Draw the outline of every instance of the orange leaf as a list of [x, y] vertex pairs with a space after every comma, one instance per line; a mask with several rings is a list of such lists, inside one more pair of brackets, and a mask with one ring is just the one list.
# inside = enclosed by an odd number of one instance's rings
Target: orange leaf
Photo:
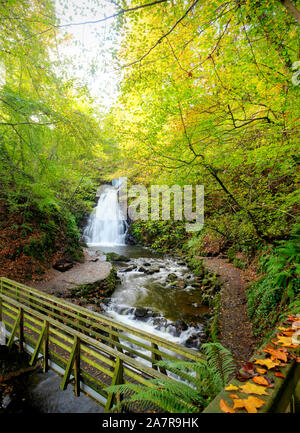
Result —
[[260, 368], [256, 368], [256, 371], [260, 374], [264, 374], [268, 371], [267, 370]]
[[245, 393], [249, 394], [268, 395], [268, 394], [266, 391], [265, 387], [259, 386], [258, 385], [248, 382], [244, 385], [240, 386], [240, 390]]
[[277, 372], [276, 371], [275, 376], [281, 378], [285, 378], [285, 376], [281, 373]]
[[229, 406], [228, 405], [222, 398], [220, 401], [220, 407], [223, 412], [228, 413], [235, 413], [234, 409]]
[[268, 386], [269, 384], [267, 380], [262, 376], [254, 376], [252, 379], [256, 384], [261, 385]]
[[287, 354], [283, 351], [280, 349], [276, 349], [271, 346], [267, 347], [261, 351], [271, 354], [271, 359], [279, 359], [285, 362], [287, 362]]
[[261, 406], [266, 403], [264, 401], [253, 396], [250, 396], [246, 399], [238, 399], [234, 400], [234, 409], [246, 408], [244, 409], [246, 409], [248, 413], [257, 413], [257, 408], [261, 407]]
[[233, 399], [238, 399], [239, 398], [238, 395], [234, 394], [229, 394], [229, 397]]

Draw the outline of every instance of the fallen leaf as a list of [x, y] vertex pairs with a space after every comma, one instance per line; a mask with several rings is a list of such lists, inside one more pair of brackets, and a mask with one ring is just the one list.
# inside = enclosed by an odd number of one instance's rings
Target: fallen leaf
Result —
[[248, 382], [244, 385], [240, 386], [240, 390], [245, 393], [249, 394], [268, 395], [268, 394], [266, 391], [265, 387], [260, 386], [249, 382]]
[[278, 340], [276, 344], [280, 344], [285, 347], [295, 348], [298, 346], [293, 344], [292, 343], [292, 337], [287, 337], [279, 335], [281, 334], [276, 334], [276, 336], [278, 339]]
[[255, 372], [255, 367], [253, 363], [251, 362], [247, 362], [243, 363], [241, 367], [246, 373], [250, 374], [254, 374]]
[[238, 387], [231, 384], [229, 384], [226, 388], [225, 386], [225, 390], [228, 391], [234, 391], [238, 390]]
[[238, 395], [234, 394], [229, 394], [229, 397], [233, 399], [238, 399], [239, 398]]
[[229, 406], [222, 398], [220, 401], [220, 407], [223, 412], [228, 413], [235, 413], [234, 409]]
[[260, 375], [261, 373], [261, 375], [266, 373], [267, 371], [267, 370], [260, 368], [256, 368], [256, 370]]
[[244, 408], [246, 409], [248, 413], [257, 413], [257, 408], [261, 407], [261, 406], [266, 403], [264, 401], [253, 396], [250, 396], [246, 399], [235, 399], [234, 402], [234, 409], [239, 409]]
[[275, 372], [275, 376], [281, 378], [285, 378], [285, 376], [281, 373], [277, 372], [276, 374]]
[[281, 331], [291, 331], [294, 329], [291, 327], [278, 327], [277, 329]]
[[262, 376], [256, 376], [251, 379], [255, 382], [255, 383], [259, 385], [268, 386], [269, 384], [267, 380]]
[[261, 351], [269, 353], [271, 355], [271, 359], [277, 359], [281, 360], [285, 362], [287, 362], [287, 354], [286, 352], [281, 350], [280, 348], [278, 349], [272, 348], [274, 347], [267, 345], [269, 346], [264, 349]]
[[269, 358], [267, 359], [259, 359], [255, 360], [256, 365], [257, 364], [266, 366], [268, 369], [272, 369], [276, 366], [282, 365], [281, 364], [280, 362], [276, 360], [272, 360]]

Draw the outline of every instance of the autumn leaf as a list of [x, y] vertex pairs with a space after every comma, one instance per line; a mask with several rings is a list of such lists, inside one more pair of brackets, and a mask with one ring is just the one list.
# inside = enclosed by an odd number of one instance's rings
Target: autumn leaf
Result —
[[271, 369], [277, 366], [281, 365], [281, 363], [280, 362], [276, 360], [272, 360], [269, 358], [267, 359], [259, 359], [255, 360], [256, 365], [257, 364], [266, 366], [269, 369]]
[[278, 372], [277, 373], [276, 371], [275, 376], [281, 378], [285, 378], [285, 377], [282, 373]]
[[234, 391], [238, 390], [238, 387], [231, 384], [226, 387], [225, 388], [226, 391]]
[[240, 386], [240, 391], [249, 394], [268, 395], [268, 394], [265, 389], [265, 387], [259, 386], [258, 385], [248, 382], [244, 385]]
[[229, 394], [229, 397], [233, 399], [238, 399], [239, 398], [238, 395], [234, 394]]
[[235, 413], [234, 409], [229, 406], [222, 398], [220, 401], [220, 407], [223, 412], [228, 413]]
[[269, 384], [269, 382], [262, 376], [256, 376], [252, 378], [252, 379], [255, 383], [259, 385], [268, 386]]
[[240, 409], [244, 408], [246, 409], [248, 413], [257, 413], [257, 408], [261, 407], [261, 406], [266, 403], [262, 400], [253, 396], [250, 396], [246, 399], [235, 399], [234, 402], [234, 409]]
[[271, 355], [271, 359], [277, 359], [287, 362], [287, 356], [286, 352], [280, 349], [276, 349], [269, 345], [267, 347], [261, 351], [266, 352], [270, 354]]
[[267, 371], [267, 370], [260, 368], [256, 368], [256, 370], [260, 375], [261, 373], [261, 375], [266, 373]]
[[285, 332], [290, 331], [291, 331], [294, 329], [291, 327], [278, 327], [277, 329], [281, 331], [287, 331]]
[[285, 347], [295, 348], [298, 346], [293, 344], [292, 343], [292, 337], [287, 337], [279, 335], [281, 334], [276, 334], [276, 336], [278, 339], [278, 341], [276, 343], [277, 345], [280, 344]]

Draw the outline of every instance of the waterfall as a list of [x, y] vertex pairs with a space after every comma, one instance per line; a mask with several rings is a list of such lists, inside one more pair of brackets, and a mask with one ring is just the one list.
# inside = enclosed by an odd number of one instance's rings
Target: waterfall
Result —
[[125, 240], [127, 228], [127, 223], [126, 218], [121, 211], [118, 199], [118, 193], [121, 183], [120, 179], [112, 180], [112, 185], [107, 185], [98, 200], [98, 202], [93, 212], [90, 216], [86, 227], [83, 233], [85, 240], [89, 246], [93, 246], [100, 245], [104, 246], [125, 245]]

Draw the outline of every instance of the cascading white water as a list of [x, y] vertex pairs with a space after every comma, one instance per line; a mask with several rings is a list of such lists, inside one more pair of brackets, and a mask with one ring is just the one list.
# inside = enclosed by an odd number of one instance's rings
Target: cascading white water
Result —
[[119, 179], [117, 179], [112, 182], [112, 186], [108, 185], [100, 196], [96, 207], [90, 216], [86, 227], [83, 233], [86, 241], [89, 246], [95, 246], [100, 245], [104, 246], [125, 245], [125, 240], [127, 228], [127, 223], [126, 218], [121, 211], [118, 199], [118, 191], [121, 184]]

